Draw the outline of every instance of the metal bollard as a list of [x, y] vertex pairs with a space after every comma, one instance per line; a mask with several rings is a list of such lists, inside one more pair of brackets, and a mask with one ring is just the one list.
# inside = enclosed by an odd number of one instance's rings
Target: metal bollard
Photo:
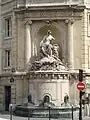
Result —
[[72, 120], [73, 120], [73, 104], [72, 106]]
[[50, 120], [50, 106], [49, 108], [49, 120]]
[[12, 110], [12, 104], [10, 104], [9, 107], [10, 119], [11, 120], [12, 120], [12, 115], [13, 111], [12, 113], [13, 108]]
[[28, 120], [30, 120], [30, 111], [28, 107]]

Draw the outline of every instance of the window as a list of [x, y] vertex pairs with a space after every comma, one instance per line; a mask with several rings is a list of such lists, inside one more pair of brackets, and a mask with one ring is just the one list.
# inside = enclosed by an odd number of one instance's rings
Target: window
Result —
[[5, 37], [11, 37], [12, 33], [11, 22], [11, 18], [7, 18], [9, 19], [5, 19]]
[[88, 67], [90, 70], [90, 46], [88, 46]]
[[5, 50], [5, 67], [10, 67], [11, 63], [10, 59], [11, 55], [11, 51], [9, 50]]
[[90, 12], [88, 15], [88, 36], [90, 36]]
[[89, 26], [90, 24], [90, 14], [89, 16]]

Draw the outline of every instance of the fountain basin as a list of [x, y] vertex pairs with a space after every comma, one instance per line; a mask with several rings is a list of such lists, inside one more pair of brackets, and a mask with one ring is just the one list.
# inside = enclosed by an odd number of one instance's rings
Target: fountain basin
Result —
[[[48, 118], [49, 116], [49, 108], [41, 108], [36, 106], [34, 107], [28, 107], [20, 105], [16, 105], [13, 111], [13, 114], [17, 116], [28, 117], [28, 116], [33, 118], [37, 117], [35, 118]], [[72, 108], [64, 107], [52, 107], [54, 108], [50, 108], [50, 117], [53, 118], [72, 118]], [[76, 117], [77, 115], [78, 117], [79, 111], [79, 107], [77, 106], [75, 107], [73, 107], [73, 111]]]

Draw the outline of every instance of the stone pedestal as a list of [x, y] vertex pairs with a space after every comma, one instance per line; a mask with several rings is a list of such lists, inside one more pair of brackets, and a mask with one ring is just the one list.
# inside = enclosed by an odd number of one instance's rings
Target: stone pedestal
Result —
[[49, 96], [50, 100], [50, 102], [54, 103], [56, 106], [60, 106], [62, 101], [64, 101], [64, 97], [66, 93], [69, 95], [69, 84], [68, 75], [68, 71], [67, 73], [53, 72], [43, 71], [45, 72], [36, 71], [38, 72], [32, 72], [30, 73], [29, 88], [29, 94], [33, 95], [32, 96], [33, 101], [37, 104], [41, 103], [41, 102], [46, 95]]

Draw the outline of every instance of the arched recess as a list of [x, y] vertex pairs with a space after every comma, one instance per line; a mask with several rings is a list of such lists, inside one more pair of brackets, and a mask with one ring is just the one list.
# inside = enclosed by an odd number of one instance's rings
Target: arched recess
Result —
[[52, 101], [52, 97], [51, 94], [47, 93], [46, 92], [43, 96], [43, 100], [46, 96], [48, 96], [50, 101]]
[[[52, 26], [45, 25], [40, 28], [37, 32], [35, 42], [36, 46], [35, 44], [37, 51], [37, 56], [39, 54], [40, 50], [40, 42], [47, 33], [48, 30], [51, 30], [53, 38], [54, 36], [55, 38], [55, 39], [54, 43], [59, 45], [59, 56], [62, 61], [62, 53], [63, 45], [64, 35], [63, 36], [64, 32], [63, 26], [61, 29], [59, 25], [60, 24], [52, 24]], [[58, 27], [57, 28], [57, 26], [58, 26]]]

